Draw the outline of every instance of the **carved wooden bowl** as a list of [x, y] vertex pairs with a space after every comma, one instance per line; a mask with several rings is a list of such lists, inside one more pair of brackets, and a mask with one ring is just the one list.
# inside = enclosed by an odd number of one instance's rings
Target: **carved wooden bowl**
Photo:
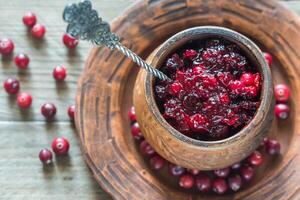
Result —
[[151, 170], [147, 161], [140, 154], [130, 134], [130, 124], [127, 114], [128, 109], [132, 104], [133, 87], [139, 67], [135, 66], [132, 62], [117, 52], [112, 52], [105, 48], [94, 48], [91, 52], [80, 80], [77, 96], [76, 123], [84, 157], [94, 176], [104, 190], [111, 194], [114, 199], [149, 199], [181, 200], [194, 199], [202, 200], [206, 199], [223, 200], [235, 199], [250, 200], [277, 200], [289, 199], [296, 200], [300, 199], [300, 173], [299, 169], [300, 159], [299, 155], [300, 147], [300, 108], [298, 104], [300, 100], [300, 21], [296, 14], [292, 13], [275, 0], [235, 0], [217, 1], [195, 0], [148, 0], [141, 1], [127, 11], [113, 22], [113, 30], [123, 38], [122, 43], [146, 59], [151, 52], [171, 36], [185, 29], [197, 26], [208, 25], [224, 26], [237, 31], [247, 36], [264, 50], [272, 53], [274, 60], [271, 70], [275, 83], [287, 83], [293, 92], [289, 104], [292, 112], [289, 119], [285, 121], [274, 121], [268, 135], [279, 140], [282, 146], [280, 157], [267, 159], [250, 184], [235, 194], [217, 195], [205, 195], [194, 192], [187, 192], [180, 189], [175, 182], [164, 175]]
[[173, 36], [161, 45], [148, 57], [147, 61], [150, 65], [158, 68], [162, 66], [167, 58], [177, 50], [189, 42], [204, 40], [208, 38], [221, 38], [235, 44], [241, 48], [251, 62], [253, 66], [257, 66], [258, 70], [262, 75], [263, 82], [261, 96], [261, 104], [255, 116], [251, 122], [238, 133], [226, 139], [215, 141], [202, 141], [196, 140], [182, 134], [171, 126], [163, 117], [159, 110], [155, 101], [153, 89], [154, 87], [154, 78], [144, 70], [139, 71], [135, 85], [133, 99], [138, 122], [145, 138], [158, 153], [170, 162], [189, 169], [211, 170], [224, 168], [236, 163], [245, 158], [255, 150], [261, 143], [271, 125], [274, 114], [274, 105], [273, 84], [270, 69], [266, 62], [263, 54], [255, 44], [243, 35], [229, 29], [213, 26], [196, 27], [182, 31]]

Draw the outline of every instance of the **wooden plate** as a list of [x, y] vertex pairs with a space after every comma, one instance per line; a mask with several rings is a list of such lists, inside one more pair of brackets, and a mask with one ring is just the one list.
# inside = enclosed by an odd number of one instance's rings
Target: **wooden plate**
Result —
[[[113, 30], [123, 38], [122, 43], [144, 58], [162, 42], [172, 35], [187, 28], [204, 25], [215, 25], [227, 27], [245, 34], [256, 42], [262, 49], [272, 53], [275, 61], [271, 68], [276, 83], [283, 82], [290, 85], [292, 92], [290, 104], [292, 112], [288, 121], [274, 122], [270, 135], [280, 140], [282, 147], [282, 154], [279, 158], [267, 160], [250, 185], [246, 187], [238, 193], [221, 196], [209, 195], [210, 199], [241, 199], [246, 200], [285, 199], [300, 200], [300, 171], [298, 166], [300, 162], [299, 152], [300, 144], [300, 107], [298, 107], [300, 86], [299, 80], [300, 74], [300, 22], [299, 18], [276, 1], [270, 0], [233, 0], [219, 1], [197, 0], [150, 0], [139, 2], [113, 22]], [[119, 53], [115, 51], [111, 52], [105, 48], [94, 48], [91, 52], [80, 80], [77, 96], [76, 124], [79, 134], [85, 159], [96, 179], [105, 190], [115, 199], [169, 199], [207, 199], [208, 196], [195, 193], [188, 193], [181, 190], [173, 183], [163, 176], [152, 171], [145, 160], [140, 156], [133, 140], [130, 135], [130, 128], [127, 113], [128, 109], [132, 104], [132, 91], [135, 78], [139, 68]]]

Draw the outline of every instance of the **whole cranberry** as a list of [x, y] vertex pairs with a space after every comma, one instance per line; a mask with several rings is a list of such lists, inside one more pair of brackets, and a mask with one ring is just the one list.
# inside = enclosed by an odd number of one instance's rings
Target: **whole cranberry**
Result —
[[168, 171], [171, 176], [176, 176], [174, 177], [180, 176], [186, 172], [186, 169], [180, 166], [176, 165], [170, 163], [168, 167]]
[[290, 90], [288, 86], [284, 84], [277, 84], [274, 89], [274, 93], [275, 95], [276, 101], [281, 103], [285, 103], [289, 100], [290, 94]]
[[254, 166], [260, 166], [263, 162], [263, 158], [260, 152], [258, 151], [254, 151], [247, 159], [248, 163], [249, 163]]
[[70, 105], [68, 108], [68, 112], [67, 110], [68, 113], [68, 117], [69, 115], [70, 120], [74, 120], [75, 112], [75, 105]]
[[228, 167], [226, 168], [221, 169], [217, 170], [214, 170], [214, 174], [218, 177], [222, 178], [226, 178], [230, 173], [230, 168]]
[[56, 66], [53, 70], [53, 76], [55, 79], [55, 80], [59, 81], [63, 81], [66, 77], [67, 76], [67, 72], [64, 66]]
[[36, 24], [32, 27], [31, 32], [31, 33], [35, 38], [39, 39], [43, 38], [46, 32], [46, 29], [44, 25], [40, 24]]
[[179, 183], [180, 187], [184, 188], [185, 189], [189, 189], [193, 187], [194, 185], [194, 181], [195, 183], [193, 176], [188, 174], [184, 174], [186, 175], [182, 175], [179, 179]]
[[23, 17], [23, 22], [26, 26], [31, 27], [35, 25], [37, 21], [36, 16], [33, 12], [30, 12], [26, 13]]
[[187, 169], [187, 171], [191, 174], [195, 176], [198, 175], [201, 171], [197, 169]]
[[269, 66], [271, 66], [273, 61], [273, 59], [271, 55], [272, 54], [270, 54], [266, 52], [264, 52], [264, 56]]
[[11, 54], [13, 52], [14, 48], [14, 44], [12, 40], [7, 38], [3, 38], [1, 39], [0, 40], [0, 54], [5, 54], [3, 55]]
[[253, 168], [250, 166], [243, 166], [240, 171], [240, 174], [242, 178], [246, 181], [250, 181], [253, 177], [255, 172]]
[[201, 174], [197, 176], [196, 181], [196, 185], [199, 191], [202, 192], [208, 192], [210, 191], [212, 186], [212, 182], [209, 176], [208, 176], [204, 174]]
[[273, 139], [269, 139], [267, 143], [266, 144], [266, 152], [271, 155], [275, 155], [280, 153], [281, 146], [279, 142], [277, 140]]
[[254, 85], [255, 76], [251, 73], [243, 73], [240, 78], [241, 83], [245, 86], [249, 86]]
[[20, 93], [17, 97], [17, 102], [20, 108], [29, 108], [32, 102], [32, 98], [30, 94], [26, 92], [24, 92]]
[[150, 164], [153, 169], [158, 170], [162, 169], [164, 167], [165, 161], [161, 156], [157, 155], [153, 156], [150, 160]]
[[228, 190], [228, 186], [225, 180], [221, 178], [218, 178], [214, 180], [212, 184], [212, 188], [215, 193], [219, 194], [223, 194]]
[[140, 150], [143, 155], [150, 157], [155, 154], [155, 151], [146, 140], [143, 140], [140, 144]]
[[43, 149], [39, 152], [39, 158], [42, 163], [46, 164], [50, 164], [52, 161], [52, 152], [48, 149], [45, 148]]
[[129, 109], [128, 114], [128, 116], [131, 121], [131, 122], [135, 122], [136, 120], [135, 108], [133, 106]]
[[275, 114], [277, 118], [284, 120], [288, 118], [289, 116], [289, 114], [290, 110], [288, 105], [284, 104], [278, 104], [276, 105], [275, 106]]
[[5, 80], [3, 84], [3, 86], [5, 90], [8, 94], [17, 94], [20, 88], [20, 84], [18, 80], [14, 78], [9, 78]]
[[241, 163], [239, 162], [234, 164], [231, 166], [232, 171], [233, 170], [239, 170], [241, 167]]
[[41, 108], [41, 112], [44, 117], [49, 120], [54, 118], [55, 115], [57, 110], [56, 111], [56, 106], [52, 103], [46, 103], [42, 105]]
[[52, 142], [52, 148], [53, 152], [57, 155], [62, 155], [67, 153], [69, 149], [70, 145], [68, 140], [66, 138], [62, 137], [59, 137], [55, 138]]
[[138, 140], [142, 138], [143, 136], [140, 130], [139, 125], [137, 122], [134, 122], [131, 126], [131, 133], [134, 138]]
[[30, 60], [28, 56], [26, 54], [20, 53], [22, 54], [19, 54], [16, 56], [14, 62], [15, 60], [15, 64], [19, 67], [18, 68], [22, 69], [26, 69], [28, 66]]
[[238, 191], [242, 186], [242, 180], [240, 176], [241, 175], [236, 174], [235, 175], [231, 175], [228, 179], [228, 184], [231, 189], [232, 190], [234, 191]]
[[76, 47], [78, 45], [79, 41], [78, 39], [73, 37], [70, 35], [66, 33], [63, 35], [63, 42], [66, 47], [70, 49], [72, 49]]

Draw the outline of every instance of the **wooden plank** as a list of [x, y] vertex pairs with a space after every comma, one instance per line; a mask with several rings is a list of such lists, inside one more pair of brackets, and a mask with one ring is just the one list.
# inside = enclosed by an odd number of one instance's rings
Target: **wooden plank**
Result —
[[[0, 130], [1, 134], [0, 147], [0, 195], [1, 199], [102, 199], [111, 199], [101, 189], [92, 177], [83, 160], [74, 127], [69, 122], [66, 111], [67, 106], [74, 103], [77, 81], [90, 48], [89, 43], [81, 42], [76, 51], [69, 51], [62, 45], [61, 38], [66, 25], [61, 18], [61, 13], [65, 4], [70, 1], [53, 0], [49, 1], [32, 0], [28, 1], [18, 0], [0, 0], [0, 37], [11, 37], [15, 42], [16, 48], [14, 53], [23, 52], [28, 53], [31, 59], [30, 68], [25, 72], [19, 72], [14, 65], [11, 58], [0, 58], [0, 82], [11, 76], [17, 76], [21, 81], [22, 91], [27, 91], [31, 93], [34, 99], [32, 109], [21, 112], [15, 103], [14, 98], [9, 98], [1, 86], [0, 93]], [[41, 148], [49, 147], [53, 137], [63, 135], [69, 138], [71, 145], [70, 156], [55, 161], [53, 166], [44, 169], [38, 159], [37, 154]], [[96, 8], [106, 20], [110, 20], [122, 13], [124, 9], [137, 0], [102, 0], [93, 2]], [[46, 25], [47, 30], [45, 41], [36, 41], [31, 38], [21, 20], [23, 14], [28, 11], [34, 11], [38, 16], [38, 22]], [[55, 103], [58, 109], [57, 122], [45, 123], [43, 118], [40, 114], [40, 105], [47, 101]], [[65, 64], [69, 72], [65, 84], [56, 84], [52, 77], [52, 70], [55, 65]], [[300, 14], [300, 2], [295, 0], [283, 3]]]

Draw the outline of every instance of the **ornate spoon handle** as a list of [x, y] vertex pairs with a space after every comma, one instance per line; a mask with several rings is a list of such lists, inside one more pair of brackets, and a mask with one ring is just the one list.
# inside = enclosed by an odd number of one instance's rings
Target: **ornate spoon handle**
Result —
[[161, 80], [170, 80], [170, 78], [160, 71], [154, 68], [148, 64], [141, 58], [129, 49], [120, 43], [120, 40], [118, 36], [111, 32], [109, 24], [101, 19], [98, 15], [96, 10], [92, 9], [92, 5], [89, 0], [85, 0], [77, 4], [70, 4], [65, 7], [63, 14], [63, 18], [68, 24], [67, 29], [67, 33], [74, 37], [77, 37], [83, 40], [87, 40], [92, 42], [93, 44], [106, 46], [112, 50], [116, 49], [123, 53], [126, 56], [131, 59], [141, 67], [146, 69], [148, 72]]

